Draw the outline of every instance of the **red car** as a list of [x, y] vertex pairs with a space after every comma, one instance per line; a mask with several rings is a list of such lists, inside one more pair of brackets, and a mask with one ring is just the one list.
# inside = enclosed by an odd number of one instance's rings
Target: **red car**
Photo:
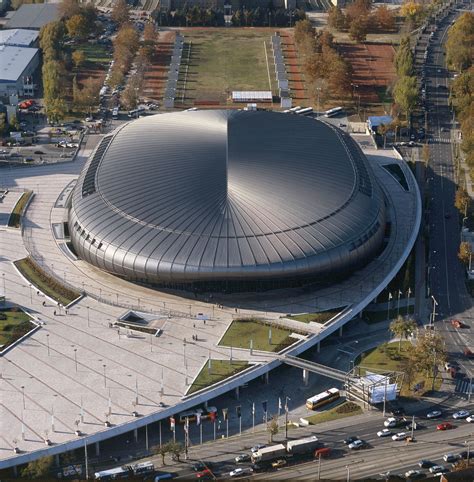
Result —
[[438, 424], [436, 428], [441, 431], [453, 429], [454, 427], [451, 423], [447, 422], [445, 423]]
[[203, 479], [210, 479], [214, 478], [213, 474], [210, 469], [206, 469], [196, 474], [196, 478]]

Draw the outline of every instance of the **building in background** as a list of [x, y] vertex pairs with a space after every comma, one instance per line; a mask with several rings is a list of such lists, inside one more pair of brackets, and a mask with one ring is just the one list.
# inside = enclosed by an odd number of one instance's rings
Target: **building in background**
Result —
[[41, 4], [22, 4], [19, 9], [14, 12], [6, 23], [5, 28], [12, 29], [28, 29], [39, 30], [46, 24], [59, 19], [58, 3], [45, 3]]
[[35, 30], [23, 29], [5, 29], [0, 31], [0, 45], [5, 45], [19, 47], [38, 47], [39, 32]]
[[39, 49], [35, 48], [13, 46], [11, 45], [0, 45], [0, 98], [8, 99], [10, 95], [15, 94], [21, 97], [26, 96], [33, 96], [35, 87], [33, 77], [39, 65]]

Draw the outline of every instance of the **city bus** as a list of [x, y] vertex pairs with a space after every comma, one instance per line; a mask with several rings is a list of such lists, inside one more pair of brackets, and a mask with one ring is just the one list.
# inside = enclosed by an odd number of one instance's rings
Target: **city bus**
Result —
[[129, 466], [123, 466], [97, 472], [93, 475], [96, 480], [114, 480], [118, 479], [127, 478], [134, 473]]
[[112, 118], [114, 119], [118, 119], [119, 113], [119, 109], [118, 107], [114, 107], [112, 111]]
[[333, 117], [337, 115], [342, 113], [344, 111], [343, 107], [336, 107], [326, 111], [324, 114], [325, 117]]
[[339, 399], [340, 395], [339, 389], [335, 388], [330, 388], [328, 390], [318, 394], [306, 400], [306, 404], [307, 408], [311, 410], [315, 410], [315, 409], [330, 403], [335, 400]]
[[298, 110], [295, 112], [296, 114], [305, 116], [313, 114], [313, 108], [309, 107], [305, 108], [303, 108]]

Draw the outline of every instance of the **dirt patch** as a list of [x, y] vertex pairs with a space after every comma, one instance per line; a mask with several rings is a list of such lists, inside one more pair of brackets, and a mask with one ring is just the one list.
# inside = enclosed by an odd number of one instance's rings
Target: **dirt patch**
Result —
[[338, 45], [338, 49], [341, 53], [350, 63], [353, 69], [353, 83], [358, 86], [354, 93], [356, 95], [360, 94], [361, 103], [376, 103], [383, 102], [384, 93], [387, 87], [393, 83], [396, 75], [393, 63], [393, 58], [395, 51], [392, 45], [388, 44], [378, 44], [374, 43], [356, 44], [342, 43]]

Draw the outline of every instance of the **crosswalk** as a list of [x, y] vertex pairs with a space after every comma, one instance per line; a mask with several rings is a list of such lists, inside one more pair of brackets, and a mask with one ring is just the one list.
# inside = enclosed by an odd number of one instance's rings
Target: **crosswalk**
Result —
[[456, 384], [455, 391], [456, 393], [469, 394], [471, 391], [471, 381], [468, 379], [459, 379]]
[[447, 138], [437, 137], [433, 137], [428, 140], [428, 143], [433, 144], [443, 143], [444, 144], [449, 144], [451, 143], [451, 139]]

